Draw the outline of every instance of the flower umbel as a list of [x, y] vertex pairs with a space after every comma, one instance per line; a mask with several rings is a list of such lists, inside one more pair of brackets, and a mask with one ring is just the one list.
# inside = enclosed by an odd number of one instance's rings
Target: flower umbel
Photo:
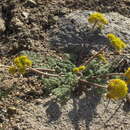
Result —
[[86, 66], [82, 65], [81, 66], [73, 68], [73, 72], [78, 72], [82, 71], [86, 69]]
[[128, 91], [127, 83], [124, 81], [120, 79], [113, 79], [109, 81], [108, 85], [108, 89], [107, 98], [114, 99], [121, 99], [125, 97], [127, 95]]
[[125, 49], [127, 45], [125, 44], [127, 43], [125, 43], [118, 37], [111, 33], [107, 34], [107, 36], [108, 40], [109, 39], [111, 43], [114, 47], [116, 50], [116, 51], [120, 51], [124, 49], [124, 47]]
[[17, 73], [24, 74], [25, 73], [27, 68], [32, 66], [32, 61], [26, 56], [18, 56], [20, 57], [16, 57], [13, 62], [14, 65], [9, 67], [9, 73], [13, 74]]
[[129, 86], [130, 82], [130, 67], [129, 67], [124, 74], [125, 78], [126, 76], [126, 81]]
[[103, 53], [102, 53], [98, 55], [98, 59], [102, 61], [104, 63], [108, 63], [108, 61], [104, 55]]
[[27, 67], [32, 66], [32, 61], [27, 58], [29, 57], [25, 56], [18, 56], [20, 57], [16, 57], [14, 60], [14, 64], [18, 67], [21, 66], [23, 66]]
[[81, 71], [82, 71], [86, 69], [87, 68], [83, 65], [82, 65], [78, 67], [80, 72]]
[[124, 74], [125, 77], [129, 79], [130, 79], [130, 67], [129, 67]]
[[78, 67], [74, 67], [76, 68], [73, 68], [73, 72], [77, 72], [75, 73], [79, 72], [79, 68]]
[[14, 74], [18, 71], [17, 70], [16, 66], [10, 66], [8, 69], [8, 70], [10, 74]]
[[108, 20], [105, 18], [104, 14], [97, 12], [93, 13], [89, 16], [88, 20], [90, 24], [91, 23], [95, 25], [95, 24], [99, 27], [103, 27], [103, 25], [108, 24]]

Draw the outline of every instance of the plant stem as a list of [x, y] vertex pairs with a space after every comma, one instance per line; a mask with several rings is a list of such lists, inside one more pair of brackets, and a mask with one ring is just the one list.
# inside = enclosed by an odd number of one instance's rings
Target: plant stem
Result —
[[39, 68], [33, 68], [40, 71], [46, 71], [51, 72], [55, 72], [55, 70], [53, 69]]
[[63, 75], [51, 74], [45, 73], [38, 70], [34, 68], [29, 68], [30, 71], [37, 73], [41, 75], [43, 75], [47, 77], [49, 76], [54, 77], [56, 77], [65, 76]]
[[10, 66], [0, 64], [0, 67], [4, 67], [8, 68]]
[[[29, 68], [29, 70], [37, 73], [45, 76], [49, 76], [58, 77], [62, 75], [50, 74], [49, 74], [41, 72], [42, 71], [55, 72], [55, 70], [53, 69], [39, 68]], [[0, 67], [5, 67], [6, 69], [10, 67], [10, 66], [0, 64]], [[27, 70], [28, 70], [28, 69], [27, 68]]]
[[86, 80], [79, 79], [80, 82], [88, 85], [98, 87], [103, 88], [107, 88], [103, 86], [95, 83], [90, 82]]
[[98, 21], [95, 21], [95, 22], [92, 27], [92, 30], [93, 32]]
[[114, 76], [124, 76], [124, 73], [107, 73], [109, 74], [105, 74], [97, 75], [87, 78], [90, 79], [102, 78], [106, 77], [105, 78], [107, 77]]
[[87, 60], [82, 64], [80, 65], [87, 65], [88, 64], [96, 57], [103, 51], [108, 47], [106, 46], [102, 48], [101, 48], [98, 52]]

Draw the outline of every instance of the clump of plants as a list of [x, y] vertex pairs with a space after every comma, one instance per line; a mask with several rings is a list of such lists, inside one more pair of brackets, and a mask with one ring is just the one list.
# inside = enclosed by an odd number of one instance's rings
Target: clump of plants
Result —
[[[110, 33], [105, 36], [108, 40], [111, 46], [106, 45], [102, 47], [99, 51], [92, 51], [91, 57], [86, 56], [82, 63], [78, 65], [74, 64], [73, 60], [70, 57], [66, 58], [58, 58], [52, 55], [50, 56], [44, 56], [34, 52], [30, 51], [24, 51], [18, 56], [14, 58], [12, 62], [9, 66], [0, 64], [0, 66], [7, 69], [10, 76], [18, 77], [31, 76], [27, 74], [35, 75], [41, 81], [45, 94], [53, 96], [57, 100], [62, 103], [67, 102], [76, 91], [81, 91], [88, 90], [87, 87], [91, 89], [96, 88], [97, 92], [100, 96], [104, 95], [108, 101], [107, 108], [110, 101], [115, 100], [115, 101], [119, 100], [123, 103], [128, 94], [128, 87], [130, 84], [130, 67], [126, 68], [122, 73], [115, 72], [115, 66], [118, 67], [117, 63], [121, 64], [120, 63], [120, 57], [124, 57], [126, 52], [125, 50], [127, 47], [127, 43], [126, 43], [114, 34]], [[93, 24], [91, 30], [101, 29], [105, 27], [109, 22], [102, 13], [96, 12], [89, 15], [88, 20], [89, 24]], [[102, 120], [104, 125], [110, 120], [119, 108], [121, 105], [120, 103], [112, 116], [106, 121]], [[6, 94], [0, 91], [0, 98]], [[110, 52], [106, 52], [107, 49]], [[112, 51], [111, 48], [109, 48], [112, 47]]]
[[[29, 53], [27, 54], [21, 55], [13, 59], [13, 65], [9, 66], [5, 66], [8, 68], [10, 74], [14, 75], [18, 73], [24, 76], [24, 74], [29, 72], [29, 73], [33, 72], [34, 74], [38, 74], [43, 85], [43, 89], [49, 94], [53, 94], [58, 100], [63, 101], [67, 101], [71, 96], [78, 84], [82, 84], [83, 82], [87, 86], [99, 88], [102, 88], [106, 91], [103, 91], [106, 95], [107, 98], [112, 99], [122, 99], [126, 97], [128, 93], [128, 87], [130, 79], [130, 71], [129, 67], [128, 70], [124, 73], [113, 73], [113, 62], [110, 61], [109, 57], [111, 57], [111, 55], [116, 59], [117, 54], [120, 55], [124, 54], [123, 50], [124, 51], [127, 46], [127, 44], [114, 34], [111, 33], [106, 35], [106, 36], [112, 45], [112, 46], [115, 50], [109, 54], [110, 53], [105, 54], [106, 49], [109, 49], [109, 46], [105, 46], [101, 48], [98, 52], [94, 52], [90, 58], [85, 59], [81, 65], [77, 66], [73, 63], [72, 63], [70, 59], [59, 59], [52, 56], [47, 57], [43, 58], [41, 62], [39, 62], [38, 58], [42, 59], [38, 55], [36, 58], [34, 54], [31, 55], [31, 57]], [[107, 23], [108, 25], [108, 21], [103, 14], [97, 12], [92, 14], [91, 14], [88, 19], [89, 22], [93, 25], [92, 29], [97, 29], [94, 27], [99, 27], [103, 26], [104, 27]], [[29, 55], [30, 59], [29, 59], [27, 55]]]

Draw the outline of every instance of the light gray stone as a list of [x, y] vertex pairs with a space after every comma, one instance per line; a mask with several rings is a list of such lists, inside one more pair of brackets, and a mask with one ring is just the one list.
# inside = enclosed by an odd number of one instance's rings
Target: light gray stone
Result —
[[36, 0], [27, 0], [27, 4], [31, 6], [36, 6], [38, 4], [34, 1]]
[[51, 45], [58, 46], [66, 47], [69, 49], [77, 50], [78, 48], [80, 51], [81, 46], [84, 44], [86, 48], [86, 51], [88, 51], [92, 49], [97, 50], [103, 46], [110, 43], [106, 37], [107, 32], [108, 33], [112, 33], [118, 36], [127, 43], [129, 43], [130, 41], [130, 18], [125, 17], [121, 15], [118, 13], [110, 12], [112, 13], [106, 13], [105, 15], [109, 21], [109, 24], [104, 26], [106, 27], [100, 31], [101, 30], [97, 30], [93, 32], [91, 31], [92, 26], [89, 22], [88, 24], [88, 16], [94, 11], [89, 11], [85, 10], [87, 11], [76, 11], [69, 14], [62, 18], [57, 22], [57, 26], [53, 27], [48, 33], [49, 33], [49, 41]]

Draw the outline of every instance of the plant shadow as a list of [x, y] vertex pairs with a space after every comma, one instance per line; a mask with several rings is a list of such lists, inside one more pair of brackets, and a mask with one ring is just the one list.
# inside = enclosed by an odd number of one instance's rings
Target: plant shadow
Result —
[[80, 130], [79, 120], [80, 121], [85, 121], [86, 129], [89, 130], [89, 125], [96, 114], [96, 107], [100, 101], [101, 97], [102, 96], [100, 96], [96, 94], [95, 95], [95, 90], [92, 90], [92, 91], [85, 93], [85, 94], [84, 98], [81, 99], [77, 98], [73, 98], [73, 110], [68, 113], [68, 115], [71, 121], [74, 126], [75, 130]]
[[51, 100], [45, 104], [44, 107], [47, 106], [48, 106], [46, 110], [46, 112], [48, 119], [48, 123], [53, 122], [59, 119], [62, 113], [60, 109], [60, 107], [56, 101], [52, 100]]
[[125, 102], [123, 106], [123, 110], [127, 113], [130, 112], [130, 103], [129, 102]]
[[[89, 54], [90, 50], [94, 50], [98, 51], [101, 47], [107, 45], [105, 44], [109, 43], [108, 39], [106, 37], [95, 31], [96, 32], [86, 32], [88, 31], [84, 32], [85, 31], [81, 32], [83, 31], [79, 32], [75, 32], [75, 34], [71, 36], [70, 35], [68, 36], [64, 36], [63, 34], [59, 34], [58, 37], [59, 37], [58, 41], [55, 39], [50, 40], [50, 47], [55, 50], [60, 51], [71, 53], [73, 52], [74, 53], [80, 53], [84, 48], [84, 53]], [[81, 36], [81, 38], [80, 38], [76, 36]], [[56, 43], [60, 42], [59, 43], [59, 44]]]
[[[71, 99], [69, 100], [72, 100], [72, 108], [68, 113], [68, 117], [71, 121], [72, 126], [73, 125], [75, 130], [81, 130], [80, 126], [80, 122], [83, 121], [85, 122], [86, 129], [89, 130], [89, 126], [91, 122], [96, 115], [96, 108], [99, 102], [100, 102], [101, 96], [97, 94], [96, 93], [94, 88], [93, 90], [85, 92], [86, 93], [82, 95], [83, 97], [81, 98], [77, 96], [73, 95]], [[62, 103], [61, 105], [56, 102], [56, 101], [52, 99], [53, 100], [48, 101], [43, 107], [45, 107], [47, 106], [46, 112], [48, 119], [48, 121], [46, 122], [51, 123], [56, 121], [62, 116], [62, 112], [60, 106], [62, 106]], [[69, 103], [66, 104], [69, 105]]]

